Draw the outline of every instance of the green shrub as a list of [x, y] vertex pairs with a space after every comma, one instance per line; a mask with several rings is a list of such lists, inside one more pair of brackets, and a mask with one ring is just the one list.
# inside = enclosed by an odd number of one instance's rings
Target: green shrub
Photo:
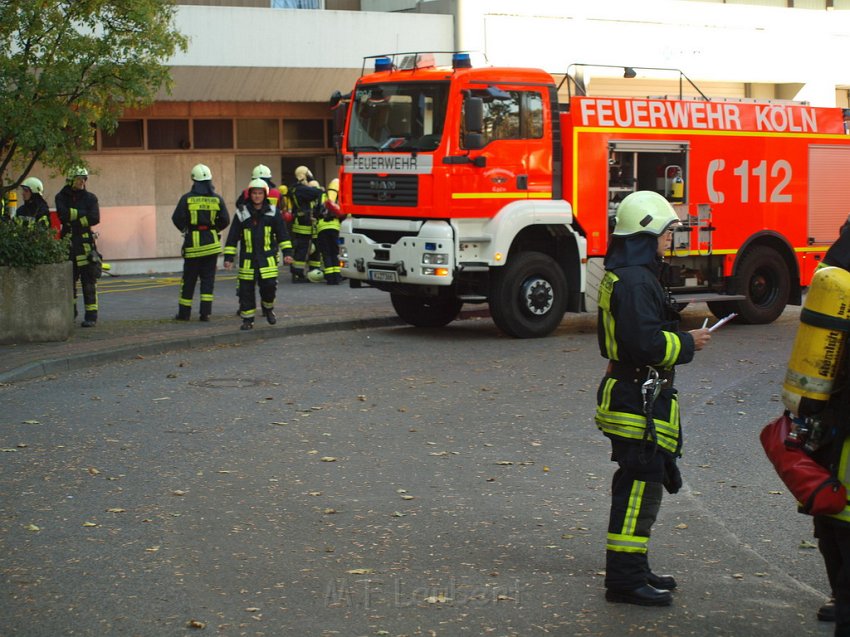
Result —
[[5, 220], [0, 220], [0, 266], [17, 267], [31, 269], [39, 265], [61, 263], [69, 259], [69, 237], [57, 241], [57, 233], [55, 229], [25, 220]]

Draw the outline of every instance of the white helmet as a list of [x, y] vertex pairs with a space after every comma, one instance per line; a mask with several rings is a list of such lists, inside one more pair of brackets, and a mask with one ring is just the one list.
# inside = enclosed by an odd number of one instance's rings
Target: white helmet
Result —
[[265, 194], [268, 195], [269, 187], [267, 183], [261, 178], [255, 178], [249, 183], [248, 187], [249, 195], [251, 190], [256, 189], [260, 189], [264, 190]]
[[259, 164], [253, 168], [252, 173], [252, 179], [256, 179], [260, 178], [267, 179], [271, 179], [272, 175], [270, 168], [267, 165]]
[[191, 178], [195, 181], [208, 181], [212, 179], [212, 175], [210, 170], [208, 166], [199, 163], [194, 166], [191, 171]]
[[21, 187], [29, 189], [32, 193], [43, 194], [43, 184], [41, 180], [35, 177], [30, 177], [22, 182]]
[[670, 203], [661, 195], [652, 191], [638, 191], [628, 195], [620, 204], [616, 213], [616, 224], [612, 235], [624, 237], [644, 233], [659, 236], [669, 229], [671, 225], [679, 222], [679, 218]]
[[307, 276], [308, 280], [314, 283], [321, 283], [324, 279], [324, 272], [318, 268], [314, 268], [308, 271]]

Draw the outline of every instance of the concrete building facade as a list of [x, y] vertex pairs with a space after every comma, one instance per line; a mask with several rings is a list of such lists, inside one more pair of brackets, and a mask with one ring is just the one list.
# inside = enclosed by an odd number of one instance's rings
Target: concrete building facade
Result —
[[[176, 27], [190, 38], [189, 50], [170, 59], [173, 91], [160, 93], [150, 108], [125, 113], [115, 134], [97, 133], [96, 149], [86, 156], [93, 173], [88, 183], [102, 205], [99, 246], [117, 273], [169, 272], [179, 270], [181, 237], [169, 220], [177, 199], [190, 188], [190, 167], [203, 162], [211, 168], [216, 188], [231, 206], [249, 179], [251, 168], [261, 162], [271, 167], [276, 183], [291, 183], [294, 166], [306, 164], [323, 184], [334, 178], [336, 167], [332, 147], [332, 115], [326, 102], [333, 90], [349, 91], [362, 70], [364, 57], [389, 52], [470, 50], [477, 64], [542, 67], [557, 77], [581, 68], [590, 91], [597, 94], [648, 95], [679, 93], [679, 73], [663, 69], [680, 69], [710, 97], [806, 100], [815, 105], [849, 106], [850, 70], [841, 57], [850, 49], [850, 0], [755, 0], [738, 3], [704, 0], [585, 1], [581, 0], [297, 0], [198, 0], [179, 2]], [[49, 202], [63, 183], [63, 178], [38, 169], [32, 173], [43, 178]], [[635, 67], [638, 77], [624, 80], [622, 66]], [[685, 93], [696, 94], [686, 83]]]

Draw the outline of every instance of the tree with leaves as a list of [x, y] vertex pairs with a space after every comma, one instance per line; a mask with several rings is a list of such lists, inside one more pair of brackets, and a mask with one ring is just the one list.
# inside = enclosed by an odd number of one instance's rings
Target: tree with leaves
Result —
[[0, 197], [20, 185], [37, 161], [62, 172], [74, 165], [83, 165], [82, 154], [93, 146], [95, 128], [113, 132], [124, 109], [149, 105], [160, 88], [169, 88], [171, 80], [166, 62], [177, 50], [186, 51], [187, 39], [174, 28], [175, 6], [173, 0], [0, 0], [0, 106]]

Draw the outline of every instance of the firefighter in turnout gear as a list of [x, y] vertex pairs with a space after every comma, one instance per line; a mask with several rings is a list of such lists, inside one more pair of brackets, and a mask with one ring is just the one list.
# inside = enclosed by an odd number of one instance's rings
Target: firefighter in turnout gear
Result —
[[206, 165], [198, 164], [191, 170], [192, 190], [181, 197], [172, 215], [173, 225], [185, 235], [182, 250], [184, 266], [176, 320], [188, 321], [190, 318], [195, 286], [200, 278], [200, 321], [209, 321], [214, 297], [215, 274], [218, 256], [221, 252], [220, 233], [229, 225], [230, 219], [224, 200], [213, 188], [211, 170]]
[[[818, 548], [823, 558], [832, 594], [831, 598], [817, 610], [817, 618], [822, 621], [835, 621], [834, 636], [839, 637], [850, 637], [850, 504], [843, 511], [832, 515], [817, 515], [813, 517], [814, 535], [818, 541]], [[831, 420], [836, 423], [821, 440], [818, 447], [809, 455], [828, 470], [850, 491], [850, 428], [846, 423], [850, 422], [850, 394], [847, 387], [847, 380], [850, 376], [850, 361], [846, 342], [838, 376], [840, 388], [829, 401], [826, 411], [833, 414]], [[850, 217], [840, 229], [840, 235], [827, 252], [818, 268], [834, 266], [850, 272]], [[812, 353], [815, 358], [822, 359], [823, 353]], [[825, 414], [823, 420], [828, 420]]]
[[236, 211], [234, 221], [229, 231], [224, 251], [224, 268], [230, 270], [237, 255], [237, 245], [241, 244], [238, 257], [238, 292], [242, 330], [252, 330], [256, 313], [256, 299], [255, 286], [259, 287], [262, 311], [270, 325], [277, 323], [274, 311], [278, 271], [278, 254], [283, 252], [283, 262], [288, 265], [292, 263], [292, 245], [282, 216], [271, 203], [268, 197], [269, 187], [262, 178], [251, 180], [248, 187], [249, 200]]
[[323, 196], [321, 206], [318, 210], [319, 216], [317, 222], [317, 244], [322, 260], [325, 282], [329, 285], [339, 285], [341, 278], [339, 256], [339, 237], [341, 209], [337, 201], [338, 197], [339, 179], [333, 179], [328, 186], [327, 193]]
[[695, 352], [707, 344], [711, 337], [707, 328], [683, 332], [678, 330], [679, 316], [659, 280], [663, 255], [668, 250], [672, 226], [679, 221], [670, 204], [660, 194], [639, 190], [624, 199], [617, 210], [616, 223], [605, 258], [605, 274], [600, 285], [598, 308], [598, 341], [602, 356], [610, 360], [597, 392], [596, 425], [612, 442], [611, 459], [620, 465], [613, 476], [606, 550], [606, 597], [608, 601], [654, 606], [670, 605], [676, 582], [672, 576], [652, 573], [648, 558], [649, 537], [661, 503], [663, 488], [674, 494], [682, 484], [676, 462], [682, 447], [677, 396], [673, 387], [674, 365], [691, 362]]
[[296, 183], [289, 189], [289, 193], [293, 217], [291, 229], [294, 248], [294, 259], [291, 266], [292, 279], [293, 283], [307, 282], [306, 270], [319, 268], [321, 264], [316, 247], [317, 231], [314, 216], [314, 210], [321, 202], [324, 191], [316, 185], [309, 185], [314, 178], [307, 167], [299, 166], [295, 170]]
[[84, 318], [81, 327], [95, 327], [98, 316], [98, 306], [96, 282], [103, 268], [95, 244], [95, 234], [91, 229], [100, 222], [100, 211], [97, 197], [87, 190], [88, 171], [83, 166], [69, 171], [66, 184], [55, 197], [55, 205], [61, 225], [61, 237], [71, 236], [70, 256], [73, 266], [74, 288], [74, 311], [76, 316], [77, 279], [81, 282], [84, 306]]
[[49, 209], [48, 205], [43, 196], [43, 184], [40, 179], [34, 177], [30, 177], [22, 182], [21, 186], [22, 196], [24, 203], [17, 208], [16, 218], [23, 219], [29, 219], [36, 223], [46, 226], [50, 226]]

